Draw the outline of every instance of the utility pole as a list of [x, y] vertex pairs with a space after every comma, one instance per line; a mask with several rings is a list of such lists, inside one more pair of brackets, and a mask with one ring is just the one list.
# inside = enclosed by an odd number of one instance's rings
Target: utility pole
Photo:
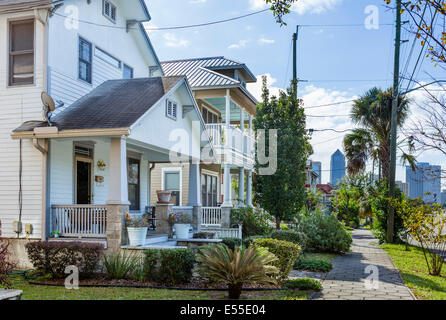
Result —
[[[396, 148], [397, 146], [397, 120], [399, 104], [399, 72], [401, 36], [401, 6], [402, 8], [401, 0], [396, 0], [396, 31], [395, 46], [393, 92], [392, 108], [391, 121], [391, 138], [390, 147], [391, 151], [390, 158], [389, 198], [394, 199], [395, 195], [396, 158], [397, 154]], [[387, 242], [393, 242], [394, 232], [394, 221], [395, 209], [393, 205], [389, 205], [389, 213], [387, 219]]]
[[297, 42], [299, 29], [299, 25], [297, 25], [296, 29], [296, 33], [293, 34], [293, 89], [295, 93], [297, 100]]

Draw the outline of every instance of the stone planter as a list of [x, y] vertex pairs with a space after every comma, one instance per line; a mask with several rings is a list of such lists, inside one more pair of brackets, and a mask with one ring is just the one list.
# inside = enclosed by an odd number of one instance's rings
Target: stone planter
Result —
[[177, 240], [178, 239], [189, 239], [189, 236], [190, 224], [174, 224], [174, 227]]
[[163, 203], [165, 204], [170, 203], [171, 197], [171, 192], [169, 191], [157, 191], [158, 201], [159, 203]]
[[145, 243], [147, 235], [148, 229], [148, 227], [140, 228], [127, 227], [128, 236], [129, 240], [129, 245], [132, 246], [143, 246]]

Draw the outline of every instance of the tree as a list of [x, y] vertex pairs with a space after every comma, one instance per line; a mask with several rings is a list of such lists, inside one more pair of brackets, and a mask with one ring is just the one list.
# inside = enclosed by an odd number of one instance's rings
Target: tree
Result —
[[[344, 148], [346, 152], [347, 162], [347, 167], [349, 174], [354, 175], [364, 171], [367, 161], [376, 157], [380, 163], [383, 177], [388, 180], [390, 175], [390, 144], [391, 122], [392, 96], [392, 89], [383, 91], [375, 87], [370, 90], [363, 96], [356, 100], [351, 111], [351, 120], [361, 128], [354, 129], [352, 133], [346, 135], [344, 139]], [[397, 123], [400, 128], [408, 117], [409, 105], [409, 100], [405, 97], [399, 96], [399, 109]], [[413, 161], [409, 154], [403, 153], [403, 160]]]
[[297, 1], [298, 0], [263, 0], [270, 6], [271, 12], [272, 10], [275, 18], [276, 18], [276, 22], [281, 24], [282, 25], [286, 25], [286, 24], [283, 19], [284, 16], [290, 12], [291, 5]]
[[[258, 105], [257, 114], [254, 124], [257, 138], [263, 129], [269, 136], [265, 141], [265, 150], [269, 150], [269, 146], [272, 141], [272, 129], [277, 129], [277, 150], [276, 154], [277, 164], [277, 169], [274, 174], [262, 175], [260, 172], [264, 166], [259, 161], [259, 156], [257, 156], [255, 166], [256, 178], [254, 182], [255, 197], [258, 204], [276, 218], [276, 228], [279, 229], [282, 220], [290, 220], [298, 215], [306, 200], [305, 189], [305, 166], [310, 153], [309, 135], [306, 129], [306, 119], [301, 100], [297, 100], [292, 86], [285, 92], [281, 91], [278, 99], [274, 96], [270, 97], [267, 86], [266, 77], [263, 77], [263, 102]], [[256, 148], [259, 154], [259, 143]]]

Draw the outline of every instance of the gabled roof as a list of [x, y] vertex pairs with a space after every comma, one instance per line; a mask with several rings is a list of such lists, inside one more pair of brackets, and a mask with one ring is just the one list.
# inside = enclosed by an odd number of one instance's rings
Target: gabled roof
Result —
[[328, 195], [331, 195], [333, 190], [335, 189], [330, 185], [328, 184], [318, 184], [317, 183], [316, 188]]
[[206, 87], [213, 87], [228, 86], [241, 85], [240, 81], [234, 79], [214, 71], [232, 69], [242, 69], [247, 75], [248, 82], [255, 82], [256, 78], [246, 66], [245, 64], [220, 56], [217, 57], [212, 57], [187, 59], [167, 61], [161, 62], [165, 75], [183, 75], [187, 76], [189, 82], [193, 88]]
[[[162, 77], [131, 79], [110, 80], [105, 82], [80, 99], [75, 102], [53, 119], [53, 126], [57, 127], [59, 131], [65, 130], [96, 129], [126, 128], [130, 127], [181, 81], [186, 79], [177, 75], [176, 77]], [[30, 123], [25, 123], [13, 132], [33, 131], [37, 127], [45, 127], [47, 123], [39, 122], [34, 122]]]

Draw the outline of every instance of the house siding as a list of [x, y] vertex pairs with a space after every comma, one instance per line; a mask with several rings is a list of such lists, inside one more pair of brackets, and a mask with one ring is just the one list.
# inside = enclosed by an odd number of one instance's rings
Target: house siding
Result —
[[[44, 28], [40, 22], [35, 21], [34, 62], [34, 85], [8, 87], [8, 52], [9, 44], [8, 23], [9, 19], [26, 19], [34, 16], [33, 11], [4, 15], [0, 15], [0, 147], [1, 151], [0, 156], [0, 219], [2, 223], [2, 237], [18, 237], [13, 231], [13, 222], [19, 219], [19, 207], [18, 203], [19, 193], [19, 141], [11, 140], [11, 131], [25, 121], [42, 119], [40, 94], [45, 89], [43, 45], [44, 47]], [[30, 238], [41, 238], [41, 220], [42, 208], [43, 156], [38, 150], [34, 148], [31, 140], [23, 140], [22, 156], [23, 160], [23, 201], [22, 222], [33, 224], [33, 233]], [[26, 237], [23, 232], [20, 237]]]

